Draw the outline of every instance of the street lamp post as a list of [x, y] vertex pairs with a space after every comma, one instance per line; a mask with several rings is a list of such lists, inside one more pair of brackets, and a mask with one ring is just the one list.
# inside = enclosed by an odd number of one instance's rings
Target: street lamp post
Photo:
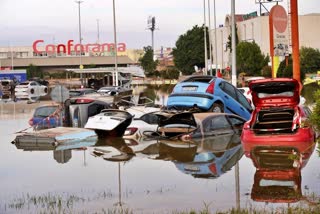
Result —
[[115, 0], [113, 0], [113, 13], [114, 29], [114, 43], [115, 59], [115, 72], [116, 78], [115, 76], [116, 82], [112, 85], [118, 86], [118, 67], [117, 63], [118, 65], [117, 52], [117, 43], [116, 28], [116, 23], [115, 8]]
[[[83, 1], [78, 0], [78, 1], [75, 2], [78, 4], [79, 23], [79, 38], [80, 50], [80, 54], [79, 58], [80, 60], [79, 65], [80, 63], [79, 68], [82, 69], [83, 69], [82, 60], [82, 48], [83, 50], [82, 43], [81, 27], [81, 20], [80, 5]], [[80, 72], [81, 85], [83, 85], [83, 81], [82, 72]]]
[[203, 1], [204, 3], [204, 43], [205, 59], [205, 66], [203, 74], [207, 75], [207, 66], [208, 68], [207, 62], [208, 64], [207, 57], [207, 49], [206, 34], [206, 11], [205, 13], [206, 9], [206, 5], [205, 0]]

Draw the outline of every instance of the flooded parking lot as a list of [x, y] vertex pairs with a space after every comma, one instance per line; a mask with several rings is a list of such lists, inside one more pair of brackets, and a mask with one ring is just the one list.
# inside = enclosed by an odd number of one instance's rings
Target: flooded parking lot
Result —
[[[57, 146], [50, 144], [41, 144], [37, 142], [12, 144], [18, 132], [26, 130], [29, 126], [28, 122], [35, 108], [53, 102], [41, 100], [31, 104], [23, 101], [0, 103], [0, 127], [1, 133], [0, 160], [0, 213], [116, 213], [120, 212], [131, 213], [167, 213], [208, 210], [212, 213], [223, 211], [227, 212], [233, 209], [238, 209], [275, 211], [297, 206], [307, 207], [317, 204], [320, 189], [319, 185], [320, 173], [318, 169], [319, 163], [319, 153], [317, 144], [312, 144], [305, 149], [307, 155], [297, 157], [290, 151], [267, 150], [263, 149], [246, 153], [238, 135], [228, 135], [210, 140], [206, 139], [195, 143], [184, 144], [159, 138], [132, 141], [119, 138], [109, 138], [102, 140], [92, 139], [75, 143], [67, 143]], [[145, 94], [159, 104], [165, 103], [167, 91], [152, 90], [146, 90]], [[293, 142], [294, 146], [300, 142]]]
[[[42, 102], [31, 104], [18, 104], [7, 103], [2, 106], [0, 125], [1, 135], [0, 154], [0, 185], [1, 189], [0, 198], [0, 213], [31, 213], [50, 212], [91, 213], [104, 213], [121, 209], [136, 213], [172, 213], [176, 211], [202, 210], [207, 209], [212, 212], [221, 211], [227, 211], [233, 208], [262, 209], [272, 210], [300, 205], [307, 206], [318, 200], [317, 197], [320, 193], [319, 184], [320, 174], [318, 169], [319, 163], [319, 156], [316, 147], [311, 146], [311, 156], [302, 160], [302, 169], [286, 174], [291, 176], [283, 176], [283, 170], [263, 170], [255, 164], [252, 158], [245, 155], [240, 141], [232, 143], [224, 148], [218, 148], [220, 144], [192, 145], [182, 145], [160, 140], [147, 140], [136, 142], [127, 142], [122, 139], [111, 139], [88, 142], [83, 142], [79, 145], [68, 145], [57, 149], [51, 145], [43, 146], [36, 143], [27, 145], [15, 145], [11, 143], [15, 138], [15, 132], [28, 128], [28, 121], [35, 106], [43, 104]], [[195, 152], [194, 147], [201, 148], [203, 152]], [[208, 152], [210, 146], [211, 151], [219, 149], [219, 152]], [[100, 157], [101, 152], [106, 154]]]

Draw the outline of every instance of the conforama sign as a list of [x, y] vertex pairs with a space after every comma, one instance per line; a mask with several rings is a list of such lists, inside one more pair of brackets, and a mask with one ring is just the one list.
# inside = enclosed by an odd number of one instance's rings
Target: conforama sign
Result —
[[[74, 40], [68, 40], [67, 44], [60, 44], [54, 45], [56, 44], [49, 44], [45, 45], [45, 53], [50, 54], [63, 53], [67, 55], [71, 55], [71, 51], [75, 51], [77, 53], [83, 52], [100, 53], [105, 52], [109, 52], [113, 51], [115, 46], [114, 43], [104, 43], [100, 44], [96, 43], [90, 44], [73, 44]], [[33, 42], [33, 51], [39, 54], [43, 52], [38, 49], [39, 46], [44, 46], [44, 40], [37, 40]], [[124, 43], [118, 43], [117, 46], [117, 51], [120, 52], [125, 52], [126, 50], [126, 44]]]

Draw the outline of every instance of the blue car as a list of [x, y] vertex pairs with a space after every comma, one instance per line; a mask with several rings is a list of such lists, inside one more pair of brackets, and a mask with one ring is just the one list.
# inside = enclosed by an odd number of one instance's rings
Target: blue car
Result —
[[175, 86], [172, 93], [168, 96], [167, 107], [168, 109], [183, 110], [194, 108], [198, 109], [204, 112], [224, 112], [238, 115], [247, 120], [249, 120], [251, 115], [252, 109], [251, 105], [247, 99], [238, 89], [228, 82], [221, 78], [216, 77], [212, 76], [200, 75], [192, 76], [182, 81]]
[[33, 128], [37, 130], [44, 129], [53, 128], [55, 127], [62, 126], [60, 116], [59, 105], [44, 105], [46, 106], [41, 106], [36, 108], [34, 112], [33, 116], [29, 121], [29, 125], [35, 127]]

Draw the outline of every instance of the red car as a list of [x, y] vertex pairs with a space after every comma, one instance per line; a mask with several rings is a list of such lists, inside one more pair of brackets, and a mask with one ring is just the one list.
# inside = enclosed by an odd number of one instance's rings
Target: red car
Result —
[[304, 149], [315, 142], [315, 132], [308, 120], [308, 114], [303, 107], [299, 105], [300, 97], [299, 88], [299, 84], [297, 80], [288, 78], [275, 78], [271, 79], [254, 80], [248, 84], [252, 94], [252, 100], [255, 108], [251, 116], [250, 120], [245, 123], [242, 131], [241, 138], [245, 153], [248, 153], [254, 146], [291, 146], [294, 144], [297, 149], [303, 153]]

